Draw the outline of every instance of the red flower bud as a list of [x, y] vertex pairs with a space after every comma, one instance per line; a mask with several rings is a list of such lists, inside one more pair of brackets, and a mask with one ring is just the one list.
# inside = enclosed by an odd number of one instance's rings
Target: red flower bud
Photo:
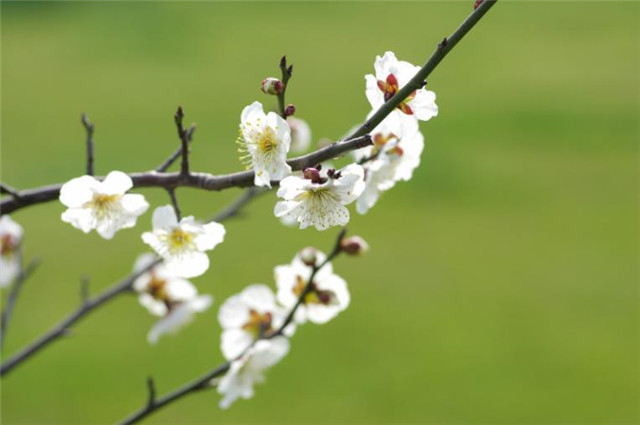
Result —
[[261, 89], [265, 94], [276, 95], [281, 94], [284, 90], [284, 86], [283, 82], [276, 78], [269, 77], [264, 79], [261, 84]]
[[296, 110], [295, 106], [292, 104], [290, 104], [286, 106], [285, 111], [285, 115], [288, 117], [294, 115]]

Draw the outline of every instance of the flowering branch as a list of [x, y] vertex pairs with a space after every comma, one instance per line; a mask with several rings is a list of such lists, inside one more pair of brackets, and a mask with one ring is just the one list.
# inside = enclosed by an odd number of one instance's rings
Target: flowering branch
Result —
[[86, 131], [86, 153], [87, 157], [86, 164], [86, 174], [92, 176], [93, 176], [95, 172], [94, 167], [94, 145], [93, 141], [94, 123], [90, 122], [86, 114], [82, 113], [81, 120], [83, 125]]
[[[67, 334], [71, 326], [92, 311], [120, 295], [132, 291], [132, 286], [136, 279], [157, 265], [161, 263], [162, 259], [158, 259], [137, 272], [130, 275], [92, 299], [88, 295], [88, 280], [84, 280], [81, 286], [81, 293], [82, 305], [75, 311], [42, 336], [18, 353], [13, 356], [0, 366], [0, 377], [2, 377], [15, 367], [35, 354], [52, 342]], [[260, 194], [267, 191], [263, 189], [252, 187], [214, 217], [213, 221], [221, 222], [238, 214], [239, 210]]]
[[5, 307], [0, 318], [0, 349], [4, 349], [4, 340], [13, 311], [15, 305], [22, 287], [24, 283], [28, 278], [36, 269], [40, 262], [39, 258], [33, 258], [26, 267], [22, 268], [22, 254], [20, 251], [19, 255], [20, 259], [21, 270], [16, 278], [10, 293], [9, 294]]
[[426, 84], [425, 80], [444, 58], [456, 45], [479, 21], [498, 0], [484, 0], [463, 22], [454, 32], [450, 37], [444, 39], [437, 47], [435, 51], [425, 64], [406, 85], [399, 90], [372, 115], [366, 122], [350, 135], [346, 138], [351, 139], [366, 134], [370, 132], [379, 124], [414, 91], [420, 89]]
[[[154, 171], [139, 173], [129, 173], [135, 187], [159, 187], [163, 188], [190, 187], [210, 191], [218, 191], [234, 187], [248, 187], [254, 184], [254, 171], [246, 171], [217, 176], [208, 173], [192, 172], [186, 177], [181, 173], [159, 173]], [[312, 153], [287, 161], [293, 171], [297, 171], [343, 155], [348, 152], [353, 151], [372, 144], [371, 138], [366, 134], [349, 140], [335, 142]], [[7, 214], [25, 207], [58, 199], [62, 183], [21, 191], [19, 199], [13, 197], [0, 200], [0, 214]], [[105, 177], [97, 177], [99, 181]], [[275, 180], [274, 185], [279, 182]]]
[[284, 322], [278, 329], [266, 335], [261, 335], [239, 355], [233, 360], [224, 362], [218, 366], [192, 381], [184, 385], [160, 398], [155, 398], [155, 388], [149, 387], [148, 403], [142, 408], [122, 421], [117, 425], [131, 425], [145, 418], [165, 406], [186, 396], [198, 391], [211, 388], [213, 386], [211, 381], [225, 374], [230, 368], [232, 362], [240, 358], [254, 346], [259, 341], [266, 339], [271, 339], [277, 336], [283, 335], [284, 329], [291, 323], [296, 312], [301, 305], [313, 286], [314, 278], [319, 271], [344, 250], [342, 242], [346, 233], [346, 229], [342, 229], [338, 235], [333, 250], [321, 264], [314, 266], [303, 291], [299, 296], [295, 305], [290, 309]]

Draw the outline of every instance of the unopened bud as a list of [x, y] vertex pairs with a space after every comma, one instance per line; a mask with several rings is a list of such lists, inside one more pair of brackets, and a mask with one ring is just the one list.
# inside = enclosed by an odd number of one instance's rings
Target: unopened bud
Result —
[[306, 247], [299, 252], [299, 256], [302, 262], [306, 265], [310, 267], [312, 267], [316, 265], [317, 259], [317, 249], [313, 247]]
[[314, 183], [319, 183], [323, 180], [321, 178], [319, 169], [311, 167], [310, 168], [306, 168], [303, 172], [303, 174], [304, 178], [310, 180]]
[[276, 78], [270, 77], [264, 79], [261, 84], [261, 89], [265, 94], [276, 95], [281, 94], [284, 90], [284, 86], [283, 82]]
[[286, 106], [285, 111], [285, 116], [288, 117], [294, 115], [296, 110], [295, 106], [292, 104], [290, 104]]
[[481, 4], [484, 1], [482, 0], [475, 0], [474, 6], [474, 10], [478, 8]]
[[364, 239], [358, 236], [352, 236], [342, 240], [341, 245], [341, 250], [345, 253], [349, 255], [358, 256], [364, 254], [369, 251], [369, 246]]

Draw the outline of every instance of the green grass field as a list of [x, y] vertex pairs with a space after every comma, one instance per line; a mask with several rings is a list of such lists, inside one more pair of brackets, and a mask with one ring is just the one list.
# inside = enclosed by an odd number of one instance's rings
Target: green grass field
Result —
[[[270, 372], [267, 383], [256, 388], [256, 397], [221, 411], [215, 390], [194, 395], [152, 416], [148, 424], [634, 424], [639, 422], [638, 163], [640, 71], [640, 5], [636, 2], [512, 2], [500, 1], [433, 74], [427, 85], [437, 93], [440, 115], [422, 126], [428, 144], [413, 181], [396, 185], [367, 216], [353, 215], [349, 230], [365, 237], [373, 248], [366, 258], [336, 260], [335, 269], [349, 281], [352, 306], [327, 326], [306, 325], [295, 334], [290, 355]], [[471, 2], [296, 2], [292, 3], [136, 2], [2, 3], [2, 131], [2, 180], [20, 189], [69, 180], [84, 172], [84, 133], [78, 117], [85, 111], [96, 124], [96, 172], [151, 170], [178, 146], [172, 117], [178, 103], [185, 106], [187, 120], [199, 123], [192, 155], [192, 169], [221, 174], [240, 169], [234, 145], [241, 109], [255, 100], [276, 105], [258, 90], [261, 79], [276, 74], [279, 57], [285, 52], [295, 67], [288, 98], [312, 126], [315, 138], [339, 138], [368, 112], [363, 75], [372, 71], [375, 55], [391, 49], [402, 59], [422, 64], [442, 38], [452, 32], [473, 7]], [[124, 296], [80, 322], [70, 337], [51, 346], [2, 380], [2, 424], [110, 424], [144, 404], [146, 376], [153, 375], [161, 394], [221, 363], [217, 309], [225, 298], [254, 282], [273, 284], [272, 267], [288, 262], [297, 250], [309, 244], [328, 249], [336, 233], [284, 228], [273, 216], [273, 193], [252, 204], [242, 218], [227, 222], [227, 240], [213, 252], [210, 272], [194, 281], [202, 292], [214, 294], [216, 305], [183, 331], [151, 348], [144, 338], [154, 319], [130, 296]], [[93, 292], [108, 286], [130, 271], [135, 257], [145, 249], [139, 234], [150, 227], [150, 212], [140, 218], [137, 228], [119, 232], [112, 242], [80, 232], [58, 219], [64, 206], [53, 201], [12, 215], [26, 228], [27, 256], [41, 256], [42, 266], [24, 288], [7, 339], [4, 356], [19, 349], [79, 305], [80, 277], [89, 274]], [[215, 193], [179, 190], [183, 212], [205, 218], [238, 195], [238, 190]], [[169, 202], [165, 191], [141, 190], [155, 206]]]

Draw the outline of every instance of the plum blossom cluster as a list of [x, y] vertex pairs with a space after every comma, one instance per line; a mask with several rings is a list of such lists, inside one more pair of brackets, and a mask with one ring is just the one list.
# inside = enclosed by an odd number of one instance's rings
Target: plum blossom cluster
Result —
[[[209, 269], [210, 261], [206, 251], [212, 250], [223, 241], [226, 232], [223, 225], [215, 222], [198, 223], [192, 215], [178, 220], [175, 208], [169, 204], [155, 209], [152, 218], [152, 230], [142, 234], [141, 240], [151, 247], [161, 259], [152, 254], [142, 254], [134, 265], [134, 273], [140, 274], [133, 284], [133, 288], [139, 295], [140, 304], [153, 315], [161, 317], [146, 336], [150, 344], [155, 344], [161, 335], [175, 332], [193, 319], [194, 314], [207, 310], [213, 302], [211, 295], [199, 295], [195, 286], [186, 279], [201, 276]], [[103, 181], [87, 175], [72, 179], [61, 187], [60, 200], [68, 209], [62, 213], [61, 219], [86, 233], [94, 230], [105, 239], [112, 239], [118, 230], [134, 227], [138, 217], [146, 212], [149, 206], [143, 195], [127, 193], [133, 186], [131, 178], [123, 172], [111, 171]], [[8, 259], [15, 243], [20, 239], [8, 234], [6, 248]], [[7, 222], [7, 232], [16, 232], [14, 222]], [[3, 239], [3, 262], [5, 257], [5, 244]], [[14, 273], [12, 268], [7, 267], [7, 274]]]
[[254, 396], [254, 384], [265, 381], [265, 371], [280, 361], [290, 350], [289, 338], [294, 334], [296, 326], [309, 322], [322, 325], [334, 318], [350, 304], [350, 295], [345, 280], [334, 273], [330, 259], [339, 253], [358, 254], [366, 250], [366, 244], [361, 238], [351, 238], [342, 242], [339, 248], [329, 258], [323, 253], [312, 247], [305, 248], [294, 257], [290, 264], [275, 266], [274, 273], [277, 288], [275, 292], [265, 284], [254, 284], [247, 287], [241, 292], [227, 299], [220, 308], [218, 318], [223, 331], [221, 338], [221, 350], [225, 358], [230, 361], [229, 372], [217, 382], [218, 391], [223, 397], [219, 403], [221, 408], [227, 408], [238, 398], [248, 399]]

